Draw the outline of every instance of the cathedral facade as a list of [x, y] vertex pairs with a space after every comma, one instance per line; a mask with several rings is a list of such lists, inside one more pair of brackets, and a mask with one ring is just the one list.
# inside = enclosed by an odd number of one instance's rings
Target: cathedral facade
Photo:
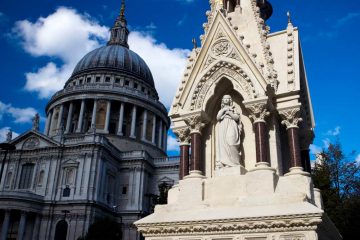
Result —
[[133, 222], [150, 213], [160, 184], [173, 185], [178, 181], [178, 171], [179, 163], [176, 158], [170, 159], [166, 156], [167, 133], [170, 123], [166, 109], [159, 99], [151, 72], [142, 58], [129, 49], [127, 24], [124, 14], [124, 4], [111, 32], [111, 36], [107, 45], [94, 50], [83, 57], [77, 65], [63, 89], [54, 94], [46, 106], [47, 121], [44, 132], [39, 131], [39, 115], [33, 119], [33, 128], [14, 139], [9, 136], [6, 144], [16, 149], [1, 151], [0, 157], [2, 161], [0, 191], [0, 211], [1, 239], [42, 240], [48, 239], [67, 240], [75, 240], [86, 235], [89, 226], [100, 218], [112, 218], [121, 224], [123, 239], [133, 240], [140, 239], [140, 235], [133, 226]]

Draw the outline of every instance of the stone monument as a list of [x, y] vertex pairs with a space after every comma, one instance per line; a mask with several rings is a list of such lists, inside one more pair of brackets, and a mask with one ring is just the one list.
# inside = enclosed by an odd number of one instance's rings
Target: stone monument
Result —
[[167, 205], [157, 205], [153, 214], [134, 223], [147, 240], [290, 240], [342, 239], [339, 232], [323, 210], [320, 192], [314, 188], [310, 174], [309, 146], [313, 139], [314, 117], [298, 32], [289, 18], [286, 30], [271, 33], [265, 22], [272, 14], [272, 6], [267, 0], [210, 0], [211, 10], [207, 12], [208, 21], [204, 25], [205, 34], [201, 36], [201, 47], [194, 45], [181, 83], [174, 99], [170, 114], [173, 124], [173, 130], [180, 142], [180, 181], [169, 192]]

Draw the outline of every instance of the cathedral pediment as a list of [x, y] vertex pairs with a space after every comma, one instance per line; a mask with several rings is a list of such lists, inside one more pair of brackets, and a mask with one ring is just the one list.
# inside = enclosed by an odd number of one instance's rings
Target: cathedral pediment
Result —
[[15, 145], [17, 150], [30, 150], [42, 148], [53, 147], [59, 146], [59, 143], [53, 140], [39, 132], [31, 130], [19, 136], [10, 142], [14, 145]]

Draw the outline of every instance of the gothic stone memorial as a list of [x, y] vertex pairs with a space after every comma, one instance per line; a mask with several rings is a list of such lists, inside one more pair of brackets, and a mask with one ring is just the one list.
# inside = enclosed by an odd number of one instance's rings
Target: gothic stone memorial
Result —
[[320, 192], [314, 188], [310, 175], [309, 145], [313, 142], [314, 120], [312, 106], [300, 43], [298, 29], [293, 26], [289, 13], [286, 30], [271, 33], [265, 22], [272, 14], [272, 7], [267, 0], [210, 0], [211, 10], [207, 12], [208, 21], [204, 25], [204, 33], [201, 37], [201, 47], [197, 47], [194, 40], [194, 48], [190, 54], [184, 75], [174, 99], [170, 114], [173, 124], [172, 128], [179, 140], [181, 156], [180, 165], [180, 182], [169, 191], [167, 205], [157, 205], [153, 214], [134, 223], [147, 240], [312, 240], [341, 239], [339, 232], [323, 210]]

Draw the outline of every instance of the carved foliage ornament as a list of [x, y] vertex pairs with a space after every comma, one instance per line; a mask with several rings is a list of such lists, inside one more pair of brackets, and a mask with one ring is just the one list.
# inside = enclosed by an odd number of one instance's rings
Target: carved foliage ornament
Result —
[[210, 234], [215, 232], [224, 234], [243, 233], [267, 232], [290, 231], [315, 230], [320, 223], [322, 222], [321, 217], [315, 217], [313, 218], [291, 219], [248, 221], [238, 221], [240, 222], [233, 221], [230, 223], [214, 221], [198, 222], [187, 222], [187, 224], [174, 222], [170, 224], [141, 224], [137, 225], [138, 229], [146, 236], [166, 236], [178, 234], [185, 235], [189, 235]]
[[249, 117], [255, 122], [253, 123], [260, 122], [265, 122], [265, 118], [270, 115], [270, 113], [267, 109], [267, 103], [265, 102], [261, 102], [263, 103], [255, 103], [247, 105], [246, 104], [246, 108], [250, 111], [250, 115]]
[[197, 115], [192, 115], [185, 118], [184, 120], [185, 122], [189, 127], [191, 131], [191, 133], [198, 132], [196, 133], [201, 133], [201, 131], [205, 126], [207, 121], [205, 121], [205, 119], [199, 114], [195, 114]]
[[243, 97], [247, 99], [254, 99], [256, 96], [256, 91], [253, 84], [252, 84], [251, 80], [245, 72], [239, 67], [230, 63], [224, 62], [219, 62], [214, 66], [208, 70], [208, 71], [200, 80], [196, 88], [192, 97], [191, 110], [197, 109], [201, 109], [203, 105], [206, 96], [211, 86], [223, 76], [228, 76], [229, 79], [236, 79], [237, 83], [236, 85], [240, 85], [245, 94]]
[[180, 128], [178, 129], [173, 129], [174, 134], [177, 136], [178, 140], [180, 143], [180, 145], [184, 145], [189, 143], [190, 138], [189, 134], [190, 132], [189, 128]]
[[287, 127], [287, 129], [292, 128], [296, 128], [300, 127], [297, 125], [304, 120], [303, 119], [299, 117], [300, 113], [300, 107], [296, 107], [294, 108], [287, 109], [281, 110], [279, 110], [279, 113], [282, 118], [283, 119], [281, 123]]
[[223, 56], [229, 54], [232, 49], [231, 45], [230, 45], [229, 41], [224, 39], [219, 41], [212, 46], [212, 50], [211, 48], [213, 54], [218, 57], [219, 56]]

